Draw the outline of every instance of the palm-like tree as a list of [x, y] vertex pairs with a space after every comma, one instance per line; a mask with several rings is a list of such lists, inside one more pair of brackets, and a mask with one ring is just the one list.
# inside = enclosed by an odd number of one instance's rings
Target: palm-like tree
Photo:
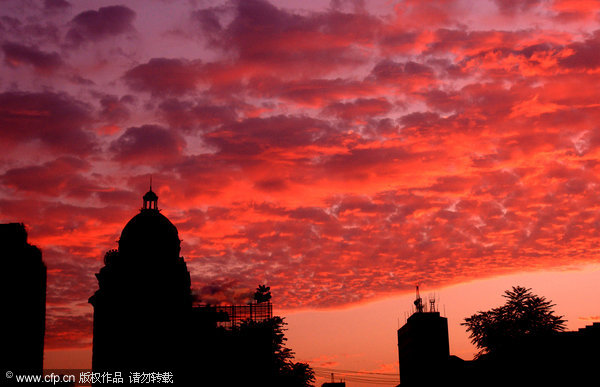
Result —
[[259, 285], [254, 295], [254, 298], [258, 304], [259, 303], [268, 302], [272, 298], [270, 290], [270, 287], [269, 287], [265, 285]]

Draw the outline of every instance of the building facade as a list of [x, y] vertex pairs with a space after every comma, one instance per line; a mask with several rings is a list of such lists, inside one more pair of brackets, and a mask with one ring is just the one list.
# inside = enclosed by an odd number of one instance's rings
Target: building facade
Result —
[[43, 261], [41, 250], [27, 242], [27, 231], [22, 223], [0, 224], [0, 240], [5, 249], [0, 262], [0, 300], [3, 309], [2, 318], [0, 322], [0, 367], [2, 379], [8, 370], [14, 374], [27, 372], [40, 374], [43, 367], [46, 301], [46, 266]]
[[447, 319], [443, 317], [436, 311], [433, 302], [429, 312], [425, 310], [417, 289], [417, 299], [415, 300], [416, 312], [411, 315], [403, 326], [397, 332], [398, 344], [400, 379], [402, 386], [419, 386], [436, 384], [439, 380], [439, 374], [446, 366], [450, 355], [449, 350], [448, 325]]
[[96, 371], [142, 372], [174, 372], [185, 368], [188, 352], [191, 308], [192, 304], [190, 276], [185, 261], [180, 255], [180, 241], [177, 228], [158, 210], [158, 196], [151, 189], [143, 197], [143, 205], [139, 213], [130, 220], [122, 231], [117, 248], [105, 254], [104, 265], [96, 275], [99, 288], [89, 300], [94, 309], [92, 368]]

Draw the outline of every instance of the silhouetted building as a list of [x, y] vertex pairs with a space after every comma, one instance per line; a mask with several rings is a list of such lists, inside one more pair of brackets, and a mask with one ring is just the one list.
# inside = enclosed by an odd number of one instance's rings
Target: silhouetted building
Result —
[[595, 323], [577, 331], [567, 332], [555, 332], [542, 335], [532, 335], [516, 338], [502, 350], [483, 355], [474, 360], [467, 361], [449, 354], [448, 326], [446, 318], [440, 316], [432, 302], [428, 312], [424, 306], [417, 290], [416, 311], [407, 320], [406, 324], [398, 330], [398, 340], [401, 387], [445, 385], [476, 386], [560, 386], [583, 385], [592, 380], [597, 380], [597, 368], [600, 363], [600, 323]]
[[158, 210], [158, 197], [151, 189], [143, 197], [143, 206], [138, 214], [131, 219], [122, 231], [117, 250], [110, 251], [106, 254], [103, 267], [97, 275], [99, 288], [89, 300], [94, 308], [94, 326], [92, 368], [97, 371], [174, 372], [186, 367], [190, 341], [188, 336], [192, 301], [190, 287], [190, 277], [185, 261], [180, 255], [180, 241], [177, 228]]
[[43, 366], [43, 359], [45, 324], [46, 278], [46, 267], [43, 261], [41, 252], [36, 246], [30, 245], [27, 241], [27, 233], [23, 224], [19, 223], [0, 224], [0, 240], [3, 250], [2, 257], [0, 261], [0, 301], [2, 309], [2, 316], [0, 320], [0, 376], [4, 381], [6, 371], [10, 371], [16, 374], [26, 372], [41, 374]]
[[406, 324], [398, 330], [398, 347], [401, 386], [408, 386], [429, 385], [438, 381], [438, 373], [430, 370], [440, 370], [446, 365], [449, 355], [448, 325], [446, 317], [441, 317], [439, 312], [435, 311], [435, 303], [431, 303], [430, 311], [426, 311], [417, 288], [417, 297], [415, 301], [416, 312], [407, 319]]
[[158, 196], [151, 189], [143, 197], [143, 205], [139, 213], [130, 220], [122, 231], [117, 248], [106, 253], [103, 267], [97, 275], [99, 288], [89, 300], [94, 308], [94, 326], [92, 366], [94, 372], [121, 372], [124, 384], [137, 384], [128, 377], [136, 372], [172, 372], [174, 385], [184, 386], [203, 385], [235, 386], [244, 385], [279, 386], [277, 376], [281, 365], [277, 359], [277, 321], [272, 314], [272, 305], [269, 301], [240, 305], [193, 305], [190, 286], [190, 276], [185, 261], [180, 255], [180, 241], [177, 228], [157, 209]]

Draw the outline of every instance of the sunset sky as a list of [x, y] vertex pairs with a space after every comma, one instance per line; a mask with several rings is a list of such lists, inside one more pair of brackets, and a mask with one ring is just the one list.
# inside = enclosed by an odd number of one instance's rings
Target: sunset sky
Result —
[[553, 300], [573, 330], [600, 318], [600, 0], [403, 0], [316, 0], [262, 1], [147, 0], [131, 1], [1, 0], [0, 11], [0, 222], [25, 222], [31, 242], [41, 248], [48, 268], [46, 366], [89, 367], [91, 360], [92, 308], [86, 301], [98, 287], [95, 277], [105, 252], [114, 247], [126, 222], [138, 212], [151, 175], [162, 212], [177, 226], [197, 299], [211, 303], [246, 302], [259, 282], [271, 286], [275, 307], [289, 321], [289, 343], [299, 359], [316, 367], [386, 373], [398, 372], [395, 331], [410, 309], [415, 283], [421, 284], [425, 296], [435, 291], [450, 320], [451, 351], [468, 359], [475, 353], [460, 322], [472, 313], [499, 305], [503, 290], [520, 283]]

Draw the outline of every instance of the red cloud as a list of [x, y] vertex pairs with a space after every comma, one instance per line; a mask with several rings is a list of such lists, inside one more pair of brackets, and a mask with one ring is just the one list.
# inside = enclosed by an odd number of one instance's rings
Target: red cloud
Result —
[[[379, 20], [365, 13], [344, 13], [333, 10], [325, 13], [315, 13], [304, 15], [288, 11], [261, 0], [241, 1], [232, 1], [230, 6], [233, 10], [233, 20], [226, 26], [221, 22], [222, 14], [227, 11], [222, 8], [204, 9], [195, 13], [194, 18], [202, 30], [210, 39], [212, 45], [234, 53], [241, 64], [248, 67], [266, 66], [271, 69], [276, 69], [282, 75], [292, 68], [305, 73], [307, 65], [313, 65], [310, 71], [323, 73], [339, 67], [364, 63], [367, 59], [361, 51], [353, 48], [357, 44], [371, 44], [381, 24]], [[331, 61], [332, 56], [336, 58], [335, 62]]]
[[[163, 212], [178, 226], [198, 297], [208, 302], [242, 302], [258, 283], [269, 282], [276, 303], [283, 307], [332, 307], [360, 302], [410, 288], [416, 281], [434, 287], [511, 272], [596, 262], [597, 189], [600, 169], [598, 62], [593, 54], [599, 50], [594, 8], [575, 1], [515, 1], [468, 4], [463, 1], [404, 1], [396, 6], [332, 7], [297, 10], [264, 1], [239, 1], [213, 6], [170, 4], [175, 20], [147, 18], [165, 4], [119, 6], [84, 12], [72, 19], [66, 12], [53, 12], [41, 18], [42, 7], [26, 1], [5, 9], [20, 10], [0, 19], [0, 30], [6, 34], [4, 68], [12, 67], [0, 93], [0, 212], [3, 221], [22, 221], [29, 225], [31, 241], [42, 248], [49, 270], [49, 347], [88, 345], [91, 332], [87, 299], [96, 287], [93, 277], [106, 250], [113, 248], [123, 226], [138, 210], [151, 173]], [[136, 16], [136, 45], [125, 44]], [[86, 53], [68, 48], [97, 41]], [[68, 8], [64, 1], [45, 2], [46, 8]]]
[[5, 185], [17, 189], [18, 191], [33, 192], [45, 195], [57, 196], [64, 194], [75, 196], [87, 196], [91, 194], [96, 186], [78, 173], [82, 172], [90, 168], [90, 164], [80, 159], [69, 157], [61, 157], [59, 159], [36, 166], [30, 166], [12, 169], [9, 170], [0, 176], [0, 180]]
[[563, 58], [560, 60], [560, 64], [568, 68], [574, 68], [593, 69], [600, 66], [600, 60], [597, 54], [600, 49], [600, 29], [594, 32], [592, 37], [582, 42], [576, 42], [569, 45], [568, 47], [572, 50], [573, 54]]
[[332, 114], [347, 120], [359, 118], [366, 118], [383, 115], [391, 110], [393, 106], [385, 98], [373, 99], [360, 98], [352, 102], [346, 103], [337, 102], [329, 105], [324, 109], [324, 114]]
[[303, 116], [276, 116], [267, 118], [252, 118], [233, 124], [224, 126], [205, 135], [205, 139], [219, 148], [220, 153], [233, 155], [239, 157], [247, 156], [251, 157], [270, 150], [300, 147], [318, 143], [326, 145], [336, 140], [337, 130], [325, 121]]
[[352, 99], [376, 94], [378, 87], [374, 83], [337, 78], [335, 79], [310, 79], [295, 81], [283, 81], [278, 79], [272, 78], [253, 78], [249, 83], [249, 89], [254, 92], [257, 96], [271, 98], [278, 98], [287, 101], [291, 101], [304, 106], [315, 107], [323, 107], [335, 100], [346, 99]]
[[237, 110], [235, 106], [221, 106], [208, 103], [197, 103], [173, 99], [167, 99], [159, 105], [160, 112], [171, 127], [181, 129], [185, 131], [204, 130], [213, 127], [234, 122], [237, 117]]
[[95, 146], [95, 141], [92, 135], [84, 129], [92, 122], [90, 106], [63, 93], [41, 92], [37, 93], [17, 92], [5, 92], [0, 95], [0, 137], [4, 142], [23, 143], [38, 140], [45, 146], [55, 151], [63, 153], [82, 154], [90, 152]]

